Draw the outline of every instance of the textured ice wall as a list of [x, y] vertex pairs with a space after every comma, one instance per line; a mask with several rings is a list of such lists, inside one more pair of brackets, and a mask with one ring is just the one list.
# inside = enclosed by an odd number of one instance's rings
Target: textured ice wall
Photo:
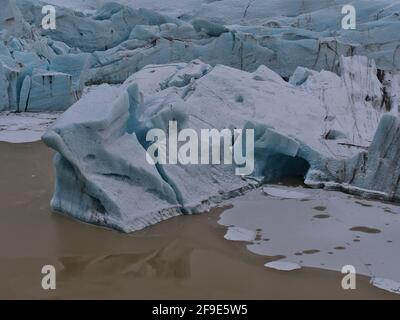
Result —
[[[184, 15], [178, 19], [157, 14], [153, 11], [138, 8], [138, 3], [129, 7], [113, 4], [100, 9], [92, 16], [78, 16], [73, 12], [66, 9], [58, 30], [47, 32], [48, 36], [88, 52], [95, 50], [93, 62], [93, 71], [90, 82], [123, 82], [126, 77], [150, 63], [186, 62], [198, 58], [210, 64], [223, 64], [248, 71], [254, 71], [259, 65], [264, 64], [285, 77], [290, 77], [298, 65], [317, 70], [337, 71], [340, 55], [364, 55], [374, 59], [380, 69], [399, 70], [400, 62], [397, 53], [400, 43], [400, 39], [397, 31], [400, 27], [399, 6], [392, 1], [356, 1], [358, 25], [356, 30], [342, 30], [341, 25], [341, 9], [345, 2], [317, 1], [290, 1], [285, 4], [280, 4], [275, 1], [254, 1], [246, 4], [241, 1], [217, 1], [210, 4], [218, 12], [234, 11], [238, 17], [247, 9], [246, 17], [241, 19], [229, 18], [225, 21], [220, 19], [213, 19], [213, 10], [208, 11], [208, 16], [193, 9], [190, 19]], [[252, 11], [255, 16], [265, 17], [254, 21], [247, 16]], [[102, 37], [98, 40], [90, 30], [98, 30]], [[75, 31], [70, 33], [64, 31], [71, 28]], [[144, 7], [156, 8], [148, 4]], [[163, 12], [161, 5], [157, 10]], [[231, 10], [225, 10], [231, 4]]]
[[[13, 91], [8, 103], [3, 102], [1, 108], [20, 111], [36, 111], [41, 102], [38, 95], [27, 101], [32, 74], [36, 68], [49, 72], [70, 74], [73, 78], [72, 92], [67, 100], [74, 102], [80, 98], [83, 84], [121, 83], [134, 73], [149, 64], [184, 62], [199, 59], [211, 65], [224, 64], [238, 69], [253, 72], [261, 65], [265, 65], [285, 78], [289, 78], [299, 66], [318, 71], [325, 70], [340, 72], [339, 65], [341, 56], [363, 55], [374, 59], [379, 69], [393, 72], [399, 70], [400, 26], [399, 3], [393, 0], [354, 1], [357, 11], [357, 30], [345, 30], [341, 29], [341, 9], [345, 1], [291, 1], [240, 1], [234, 0], [212, 1], [170, 1], [164, 4], [153, 1], [119, 1], [123, 4], [97, 1], [66, 4], [61, 1], [57, 4], [69, 5], [73, 9], [57, 8], [57, 28], [53, 30], [43, 30], [41, 23], [43, 16], [41, 10], [44, 3], [36, 0], [4, 0], [6, 10], [2, 11], [0, 32], [0, 64], [12, 70], [13, 74], [0, 84], [0, 92]], [[50, 109], [58, 110], [68, 108], [63, 102], [66, 94], [54, 91]], [[97, 9], [89, 11], [80, 10], [80, 5]], [[13, 80], [16, 76], [18, 81], [15, 88]], [[24, 89], [21, 104], [20, 97], [22, 87]], [[48, 85], [45, 91], [52, 91]]]
[[[228, 65], [250, 71], [256, 69], [245, 60], [253, 60], [255, 64], [265, 64], [284, 76], [290, 76], [298, 65], [314, 69], [334, 70], [340, 55], [366, 55], [375, 59], [379, 67], [385, 69], [400, 68], [396, 52], [400, 43], [398, 36], [400, 4], [393, 0], [384, 0], [370, 1], [360, 0], [352, 2], [357, 11], [357, 30], [343, 30], [341, 24], [342, 15], [341, 10], [346, 1], [321, 1], [317, 0], [299, 1], [288, 0], [250, 1], [227, 0], [219, 1], [181, 1], [175, 0], [164, 4], [153, 1], [118, 1], [132, 8], [114, 4], [98, 11], [110, 13], [108, 15], [96, 13], [92, 17], [76, 17], [73, 13], [66, 11], [65, 28], [73, 21], [85, 21], [77, 24], [78, 31], [83, 34], [80, 39], [60, 31], [50, 35], [57, 37], [73, 46], [77, 46], [83, 50], [89, 50], [96, 38], [81, 42], [88, 37], [87, 27], [96, 28], [100, 24], [111, 24], [116, 31], [114, 35], [109, 32], [104, 34], [104, 39], [109, 39], [106, 48], [115, 47], [116, 38], [126, 41], [128, 25], [117, 25], [113, 22], [115, 18], [122, 15], [131, 24], [164, 26], [162, 32], [152, 29], [153, 37], [146, 42], [150, 46], [153, 39], [169, 39], [169, 42], [152, 44], [163, 51], [155, 57], [159, 60], [153, 63], [166, 63], [165, 59], [172, 61], [199, 58], [208, 63], [214, 63], [213, 59]], [[232, 60], [224, 53], [208, 60], [207, 54], [212, 54], [215, 44], [209, 42], [220, 38], [221, 47], [232, 48], [230, 55], [238, 57], [242, 53], [235, 51], [235, 46], [253, 46], [251, 50], [261, 52], [268, 57], [267, 61], [257, 61], [257, 53], [253, 54], [244, 48], [242, 66], [238, 61]], [[179, 57], [179, 40], [186, 42], [188, 53]], [[224, 33], [224, 26], [239, 37], [233, 40]], [[103, 51], [106, 44], [98, 42], [97, 50]], [[203, 28], [199, 26], [198, 21], [206, 21], [209, 25]], [[177, 52], [163, 52], [171, 47]], [[154, 11], [168, 15], [166, 16], [155, 15]], [[199, 34], [193, 32], [193, 25], [197, 31], [204, 31]], [[200, 54], [196, 50], [199, 46], [203, 47]], [[139, 55], [145, 50], [138, 50], [135, 55]], [[137, 57], [130, 62], [138, 64]], [[178, 33], [172, 29], [179, 30], [179, 37], [173, 37]], [[137, 8], [145, 8], [153, 10], [141, 10]], [[88, 2], [86, 6], [95, 7]], [[210, 22], [214, 23], [214, 27], [210, 27]], [[105, 3], [99, 0], [94, 3]], [[135, 50], [130, 46], [129, 51]]]

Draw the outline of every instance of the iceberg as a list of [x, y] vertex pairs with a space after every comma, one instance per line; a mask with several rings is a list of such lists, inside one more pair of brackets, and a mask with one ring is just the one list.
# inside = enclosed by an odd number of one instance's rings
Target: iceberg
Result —
[[[149, 65], [128, 78], [121, 87], [100, 86], [72, 106], [50, 129], [43, 137], [44, 142], [57, 151], [56, 161], [57, 184], [52, 206], [55, 210], [87, 222], [130, 232], [178, 214], [192, 214], [209, 210], [227, 199], [237, 196], [266, 182], [274, 182], [286, 177], [300, 177], [309, 185], [322, 187], [331, 183], [339, 185], [349, 183], [360, 188], [364, 185], [357, 180], [348, 181], [348, 173], [366, 169], [356, 160], [363, 155], [373, 139], [379, 139], [386, 127], [393, 128], [386, 122], [392, 118], [383, 102], [382, 85], [378, 78], [374, 62], [364, 57], [340, 58], [341, 77], [329, 71], [312, 72], [302, 85], [296, 86], [286, 82], [270, 69], [262, 66], [252, 73], [221, 65], [213, 67], [198, 60], [187, 63]], [[179, 129], [189, 128], [199, 132], [204, 129], [253, 129], [255, 133], [255, 170], [252, 176], [236, 176], [233, 164], [213, 165], [151, 164], [146, 161], [146, 152], [150, 144], [146, 139], [147, 132], [155, 127], [166, 132], [170, 121], [177, 121]], [[385, 191], [379, 177], [368, 182], [369, 189], [381, 192]], [[371, 166], [377, 162], [371, 159]]]
[[[55, 158], [55, 165], [57, 169], [57, 177], [55, 194], [51, 204], [54, 209], [84, 221], [117, 229], [126, 232], [140, 229], [146, 226], [176, 215], [181, 212], [174, 191], [161, 177], [155, 167], [148, 164], [145, 158], [145, 150], [134, 135], [124, 132], [129, 115], [129, 96], [127, 92], [119, 96], [118, 89], [106, 85], [102, 85], [85, 96], [58, 119], [57, 124], [45, 134], [44, 141], [59, 152]], [[90, 151], [86, 148], [90, 145]]]

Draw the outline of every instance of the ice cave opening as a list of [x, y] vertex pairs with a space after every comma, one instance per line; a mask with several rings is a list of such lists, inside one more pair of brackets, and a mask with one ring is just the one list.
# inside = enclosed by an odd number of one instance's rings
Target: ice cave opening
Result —
[[286, 181], [297, 182], [300, 184], [304, 183], [305, 176], [310, 168], [310, 164], [304, 159], [298, 156], [293, 157], [283, 154], [274, 154], [269, 156], [263, 161], [261, 170], [259, 171], [264, 178], [263, 181], [265, 183], [277, 183]]

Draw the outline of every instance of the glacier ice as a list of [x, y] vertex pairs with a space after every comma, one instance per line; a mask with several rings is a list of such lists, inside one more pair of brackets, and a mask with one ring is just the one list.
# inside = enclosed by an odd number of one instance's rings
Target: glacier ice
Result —
[[400, 294], [400, 284], [399, 282], [388, 279], [376, 277], [373, 277], [370, 282], [376, 287], [393, 293]]
[[[207, 1], [191, 1], [173, 0], [166, 7], [157, 1], [135, 1], [135, 5], [123, 0], [112, 2], [97, 0], [76, 3], [53, 0], [47, 1], [61, 6], [57, 8], [58, 21], [56, 30], [43, 30], [41, 26], [43, 2], [36, 0], [4, 0], [5, 4], [0, 21], [0, 63], [9, 67], [11, 62], [17, 74], [16, 102], [14, 97], [7, 104], [3, 102], [2, 109], [19, 110], [20, 90], [26, 76], [31, 76], [33, 67], [70, 74], [73, 78], [74, 102], [81, 97], [83, 84], [122, 83], [131, 75], [147, 65], [186, 62], [199, 59], [213, 66], [222, 64], [253, 73], [263, 64], [285, 78], [292, 78], [292, 82], [301, 85], [310, 69], [317, 71], [326, 70], [340, 73], [340, 56], [362, 55], [375, 60], [378, 69], [385, 72], [384, 83], [388, 101], [397, 106], [400, 99], [394, 88], [399, 88], [398, 74], [390, 72], [399, 71], [400, 63], [398, 51], [400, 43], [399, 30], [399, 5], [390, 0], [366, 1], [362, 0], [354, 1], [358, 14], [358, 30], [342, 30], [338, 24], [341, 16], [341, 8], [346, 1], [324, 2], [311, 0], [303, 3], [289, 0], [252, 1], [248, 3], [237, 0]], [[51, 107], [56, 111], [63, 102], [59, 100]], [[2, 93], [10, 85], [2, 83]], [[333, 130], [331, 135], [342, 134]], [[29, 77], [25, 82], [25, 95]], [[12, 53], [6, 59], [7, 51]], [[27, 101], [23, 95], [22, 104]], [[35, 106], [32, 110], [39, 111]]]
[[399, 148], [400, 142], [400, 121], [398, 117], [390, 114], [384, 114], [381, 119], [380, 123], [374, 138], [367, 151], [362, 152], [353, 158], [346, 160], [343, 164], [343, 170], [339, 185], [334, 182], [327, 182], [327, 188], [332, 189], [338, 188], [338, 189], [357, 194], [367, 197], [390, 201], [400, 201], [400, 172], [399, 161], [400, 152]]
[[21, 104], [20, 106], [25, 109], [19, 111], [61, 111], [67, 109], [73, 102], [72, 79], [70, 74], [44, 71], [36, 71], [27, 81], [24, 80], [22, 89], [29, 92], [23, 96], [26, 97], [21, 101], [25, 102], [25, 105]]
[[[148, 1], [140, 1], [139, 7], [147, 8], [136, 14], [134, 10], [138, 10], [115, 4], [113, 10], [109, 9], [108, 15], [100, 14], [103, 22], [114, 24], [113, 17], [129, 12], [136, 29], [128, 38], [146, 41], [144, 45], [136, 47], [125, 37], [120, 37], [117, 44], [113, 43], [107, 45], [108, 55], [115, 56], [109, 59], [116, 70], [122, 70], [121, 63], [130, 69], [130, 74], [148, 63], [139, 61], [151, 55], [154, 63], [185, 62], [198, 58], [209, 64], [220, 63], [253, 72], [259, 65], [264, 64], [285, 77], [290, 77], [298, 65], [317, 70], [336, 70], [340, 55], [364, 55], [375, 59], [379, 68], [387, 70], [400, 68], [396, 53], [400, 39], [397, 31], [399, 27], [398, 6], [389, 0], [373, 2], [369, 4], [361, 0], [354, 2], [357, 8], [359, 27], [354, 31], [342, 30], [340, 26], [341, 8], [347, 2], [323, 3], [316, 1], [308, 1], [303, 6], [297, 1], [278, 1], [252, 2], [249, 9], [244, 1], [230, 0], [210, 2], [196, 2], [195, 6], [186, 2], [183, 7], [190, 12], [178, 16], [158, 15], [154, 19], [154, 10], [165, 13], [164, 7]], [[69, 19], [85, 19], [86, 23], [97, 24], [99, 12], [92, 17], [77, 17], [73, 12], [65, 11]], [[108, 79], [112, 69], [109, 63], [103, 64], [100, 60], [94, 67]], [[115, 48], [121, 45], [130, 49], [123, 61]], [[70, 35], [60, 32], [55, 36], [71, 45]], [[86, 43], [82, 44], [78, 42], [73, 44], [84, 51], [89, 49]], [[168, 7], [181, 6], [183, 1], [173, 1]], [[143, 38], [143, 30], [151, 30], [149, 38]], [[104, 51], [104, 44], [98, 43], [99, 47]], [[142, 16], [142, 20], [137, 21], [136, 15]], [[129, 2], [119, 1], [128, 6]], [[233, 16], [227, 15], [228, 10]]]
[[88, 71], [90, 66], [90, 56], [87, 54], [82, 53], [78, 54], [65, 54], [54, 57], [51, 61], [49, 67], [51, 71], [59, 72], [69, 74], [71, 77], [72, 84], [72, 89], [74, 96], [73, 102], [77, 101], [82, 95], [85, 85], [86, 79], [88, 75]]
[[17, 37], [25, 35], [30, 30], [30, 26], [25, 20], [17, 5], [15, 0], [3, 0], [0, 15], [0, 40], [1, 38], [5, 39], [11, 37]]
[[58, 151], [55, 161], [57, 172], [56, 191], [51, 205], [54, 209], [85, 221], [118, 229], [124, 231], [130, 231], [139, 229], [167, 218], [178, 214], [180, 210], [173, 190], [161, 177], [155, 167], [148, 164], [145, 158], [145, 151], [135, 136], [126, 132], [126, 123], [129, 117], [129, 96], [127, 92], [120, 94], [120, 90], [106, 85], [102, 85], [85, 96], [58, 119], [57, 123], [44, 137], [45, 142]]
[[[311, 185], [350, 184], [354, 187], [386, 192], [380, 178], [348, 181], [348, 177], [365, 168], [353, 159], [361, 158], [378, 128], [375, 140], [384, 135], [385, 128], [396, 131], [387, 121], [396, 117], [387, 113], [375, 64], [366, 57], [341, 57], [340, 64], [341, 76], [328, 71], [316, 72], [310, 70], [308, 79], [300, 86], [287, 83], [271, 70], [264, 66], [252, 73], [221, 65], [212, 67], [198, 60], [187, 63], [148, 65], [130, 77], [119, 87], [100, 86], [69, 109], [50, 129], [43, 138], [45, 143], [56, 150], [57, 187], [52, 203], [54, 209], [85, 221], [130, 232], [178, 214], [203, 212], [217, 205], [226, 199], [236, 196], [265, 182], [277, 181], [287, 176], [299, 176]], [[256, 171], [252, 177], [236, 177], [233, 165], [151, 165], [146, 162], [146, 133], [154, 127], [167, 131], [169, 121], [178, 120], [179, 129], [190, 128], [199, 132], [203, 129], [255, 129], [255, 145]], [[382, 157], [371, 148], [371, 167]], [[340, 131], [342, 135], [327, 134], [333, 130]]]
[[9, 110], [7, 109], [15, 110], [17, 107], [17, 79], [18, 71], [12, 67], [6, 64], [2, 64], [0, 59], [0, 99], [1, 97], [0, 106], [0, 111]]
[[9, 108], [8, 89], [9, 84], [6, 75], [5, 68], [0, 63], [0, 111]]

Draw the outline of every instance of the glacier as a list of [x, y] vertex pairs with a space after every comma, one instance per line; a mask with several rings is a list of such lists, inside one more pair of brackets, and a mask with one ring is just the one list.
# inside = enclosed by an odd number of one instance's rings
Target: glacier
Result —
[[[213, 66], [222, 64], [253, 73], [261, 65], [265, 65], [286, 79], [290, 78], [299, 66], [317, 71], [327, 70], [339, 73], [340, 57], [359, 55], [373, 59], [386, 80], [394, 78], [398, 83], [400, 36], [399, 2], [391, 0], [367, 1], [363, 0], [353, 1], [358, 11], [357, 30], [342, 30], [340, 26], [341, 10], [346, 1], [279, 1], [275, 0], [246, 2], [235, 0], [209, 1], [189, 1], [175, 0], [162, 5], [157, 1], [122, 1], [110, 2], [101, 0], [70, 2], [54, 0], [44, 2], [37, 0], [4, 0], [4, 8], [0, 17], [0, 78], [1, 110], [24, 111], [40, 111], [37, 106], [43, 104], [43, 111], [56, 110], [65, 110], [81, 98], [83, 86], [105, 83], [121, 84], [130, 76], [147, 65], [187, 62], [198, 59]], [[36, 82], [32, 81], [36, 69], [49, 74], [59, 83], [66, 82], [64, 73], [72, 77], [72, 88], [67, 88], [64, 92], [51, 88], [49, 80], [44, 85], [44, 90], [52, 95], [51, 102], [46, 96], [36, 95], [28, 98], [30, 90], [36, 91]], [[43, 15], [40, 9], [48, 2], [57, 5], [57, 29], [45, 31], [41, 26]], [[395, 94], [391, 88], [394, 81], [387, 80], [387, 94]]]

